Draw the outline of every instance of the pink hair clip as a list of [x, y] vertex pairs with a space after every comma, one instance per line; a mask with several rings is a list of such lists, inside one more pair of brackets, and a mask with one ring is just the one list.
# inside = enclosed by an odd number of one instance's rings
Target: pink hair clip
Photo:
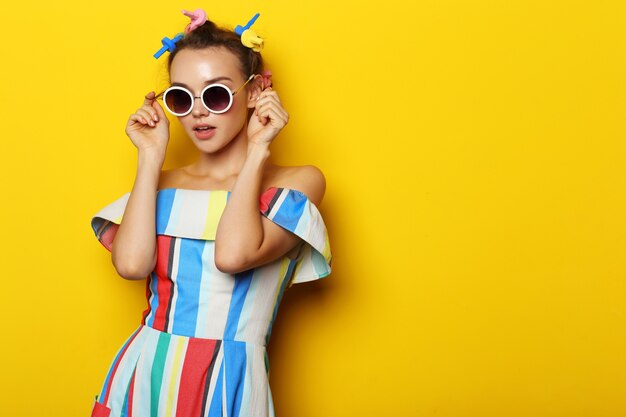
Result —
[[272, 82], [271, 78], [272, 74], [271, 71], [267, 70], [265, 70], [261, 73], [262, 79], [262, 87], [264, 91], [267, 88], [272, 86]]
[[185, 27], [184, 32], [187, 34], [194, 30], [205, 23], [207, 19], [206, 11], [198, 8], [194, 12], [190, 12], [185, 10], [182, 11], [184, 15], [188, 16], [192, 21]]

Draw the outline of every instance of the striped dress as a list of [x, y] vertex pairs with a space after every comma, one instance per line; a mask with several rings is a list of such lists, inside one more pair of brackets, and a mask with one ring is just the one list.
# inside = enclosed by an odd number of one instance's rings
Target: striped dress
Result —
[[[157, 263], [146, 281], [147, 307], [137, 328], [119, 350], [113, 360], [101, 390], [93, 406], [92, 417], [136, 416], [141, 417], [274, 417], [274, 411], [269, 382], [269, 367], [266, 347], [284, 290], [291, 285], [325, 277], [331, 273], [331, 255], [327, 230], [318, 208], [300, 191], [288, 188], [270, 187], [260, 195], [259, 206], [260, 214], [276, 224], [300, 237], [302, 241], [295, 260], [285, 256], [262, 266], [235, 274], [226, 274], [216, 268], [214, 260], [215, 235], [219, 220], [229, 198], [231, 191], [167, 188], [157, 191], [156, 203]], [[121, 221], [130, 192], [98, 211], [91, 220], [91, 225], [98, 240], [110, 251], [113, 239]]]

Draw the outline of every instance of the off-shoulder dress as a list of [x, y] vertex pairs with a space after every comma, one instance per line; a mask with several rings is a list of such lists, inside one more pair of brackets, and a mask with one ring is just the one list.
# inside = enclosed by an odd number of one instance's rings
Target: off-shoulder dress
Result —
[[[289, 188], [270, 187], [261, 193], [259, 201], [260, 214], [303, 239], [295, 260], [285, 256], [265, 265], [235, 274], [224, 273], [215, 268], [214, 249], [217, 224], [232, 192], [225, 190], [201, 190], [170, 188], [158, 189], [156, 203], [157, 263], [146, 281], [147, 306], [139, 326], [121, 347], [113, 360], [100, 393], [96, 397], [91, 417], [115, 417], [126, 416], [149, 417], [275, 417], [269, 382], [269, 366], [266, 347], [284, 290], [291, 285], [326, 277], [331, 273], [331, 254], [327, 230], [319, 210], [303, 192]], [[109, 252], [130, 194], [126, 193], [97, 212], [91, 219], [91, 225], [98, 240]]]

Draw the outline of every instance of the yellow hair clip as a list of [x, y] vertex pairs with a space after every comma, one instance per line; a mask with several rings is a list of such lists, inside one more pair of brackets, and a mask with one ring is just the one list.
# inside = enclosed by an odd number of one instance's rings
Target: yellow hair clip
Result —
[[264, 40], [260, 37], [252, 30], [250, 28], [254, 23], [260, 15], [260, 13], [256, 13], [250, 21], [244, 26], [237, 25], [234, 31], [241, 37], [241, 41], [243, 45], [252, 49], [256, 52], [260, 52], [264, 46]]

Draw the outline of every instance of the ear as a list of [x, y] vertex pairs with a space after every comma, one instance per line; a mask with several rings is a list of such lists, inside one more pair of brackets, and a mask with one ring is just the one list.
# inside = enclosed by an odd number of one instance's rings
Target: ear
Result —
[[260, 74], [256, 74], [253, 79], [249, 82], [248, 95], [248, 99], [247, 108], [253, 108], [256, 106], [256, 102], [260, 94], [263, 90], [263, 79]]

